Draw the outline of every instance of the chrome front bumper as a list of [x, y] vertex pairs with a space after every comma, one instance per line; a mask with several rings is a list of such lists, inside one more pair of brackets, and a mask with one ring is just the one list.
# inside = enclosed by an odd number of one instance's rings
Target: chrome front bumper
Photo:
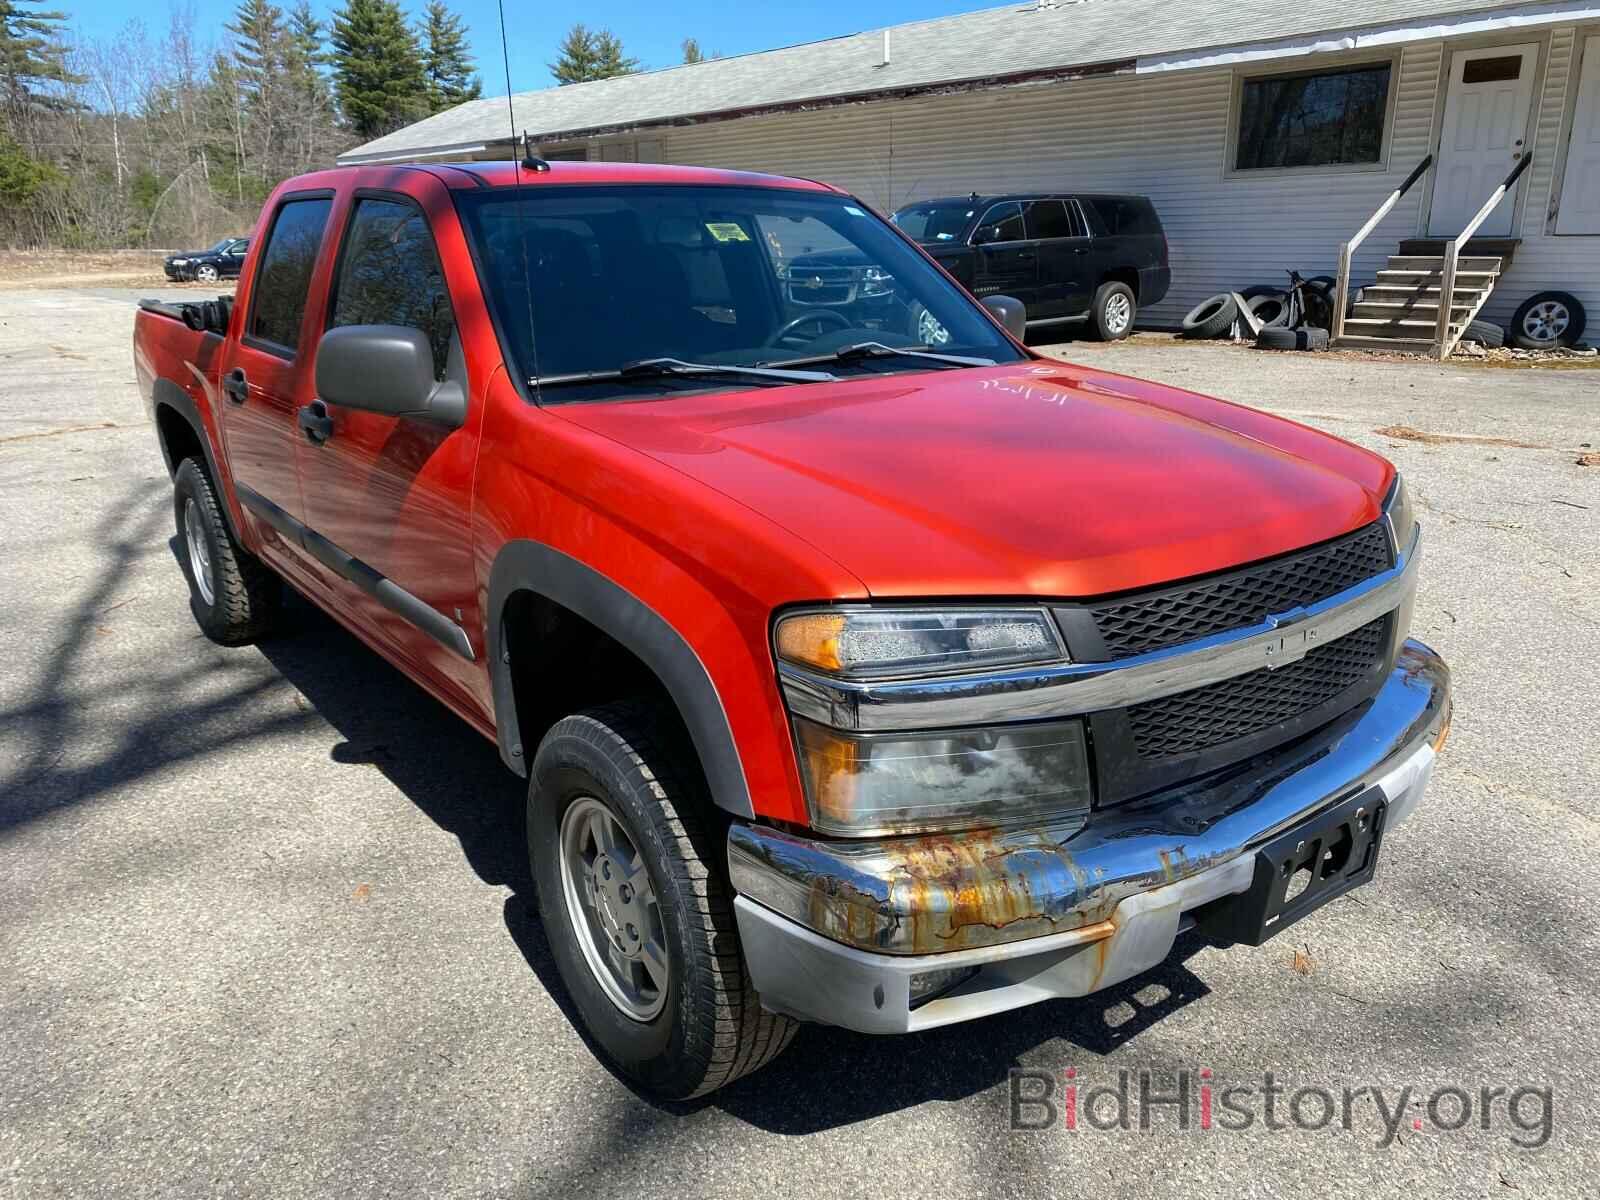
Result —
[[[1390, 677], [1372, 700], [1309, 739], [1204, 781], [1062, 826], [862, 841], [813, 841], [759, 826], [735, 824], [729, 833], [729, 859], [741, 940], [755, 986], [769, 1010], [873, 1033], [903, 1032], [964, 1020], [1054, 997], [1086, 995], [1148, 969], [1166, 958], [1187, 914], [1210, 901], [1247, 890], [1253, 880], [1255, 847], [1369, 786], [1380, 787], [1388, 803], [1386, 830], [1406, 818], [1421, 797], [1451, 716], [1449, 671], [1432, 649], [1407, 640]], [[972, 967], [979, 972], [947, 993], [912, 1008], [914, 976]]]

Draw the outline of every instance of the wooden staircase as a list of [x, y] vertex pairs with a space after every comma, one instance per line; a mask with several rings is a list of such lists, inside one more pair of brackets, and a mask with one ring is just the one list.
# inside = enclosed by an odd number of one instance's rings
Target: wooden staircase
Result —
[[1413, 239], [1401, 243], [1398, 254], [1390, 257], [1373, 284], [1362, 289], [1360, 300], [1345, 311], [1355, 251], [1413, 185], [1432, 167], [1433, 157], [1430, 153], [1384, 201], [1351, 240], [1340, 247], [1331, 335], [1334, 346], [1423, 354], [1445, 360], [1489, 297], [1516, 247], [1513, 239], [1474, 239], [1474, 235], [1506, 196], [1533, 159], [1526, 152], [1458, 236], [1448, 240]]
[[[1386, 268], [1377, 272], [1376, 282], [1361, 289], [1360, 298], [1351, 308], [1338, 341], [1339, 346], [1406, 353], [1429, 354], [1436, 352], [1445, 256], [1402, 254], [1389, 257]], [[1452, 347], [1487, 301], [1506, 262], [1501, 256], [1462, 256], [1457, 260], [1447, 333], [1449, 343]]]

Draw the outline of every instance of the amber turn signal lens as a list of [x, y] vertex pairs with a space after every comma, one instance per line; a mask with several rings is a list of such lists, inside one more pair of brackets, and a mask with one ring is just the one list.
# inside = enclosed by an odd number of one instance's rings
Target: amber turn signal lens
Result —
[[839, 643], [846, 626], [846, 619], [842, 614], [818, 613], [787, 618], [778, 626], [776, 640], [777, 652], [781, 658], [809, 665], [825, 671], [839, 671], [842, 665], [839, 654]]

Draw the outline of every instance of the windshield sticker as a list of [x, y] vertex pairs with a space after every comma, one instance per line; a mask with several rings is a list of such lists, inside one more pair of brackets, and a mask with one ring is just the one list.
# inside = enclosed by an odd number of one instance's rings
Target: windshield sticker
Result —
[[719, 242], [723, 243], [734, 242], [747, 242], [751, 239], [740, 224], [733, 222], [707, 222], [706, 227], [707, 231]]

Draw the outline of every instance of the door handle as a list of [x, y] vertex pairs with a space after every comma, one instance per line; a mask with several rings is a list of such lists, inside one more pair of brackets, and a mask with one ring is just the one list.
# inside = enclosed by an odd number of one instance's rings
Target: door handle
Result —
[[225, 394], [234, 402], [238, 404], [244, 403], [248, 397], [248, 382], [245, 372], [239, 368], [235, 368], [224, 375], [221, 386]]
[[1017, 261], [1033, 261], [1036, 257], [1036, 252], [1024, 251], [1016, 254]]
[[312, 444], [321, 445], [331, 437], [335, 426], [324, 402], [316, 399], [312, 403], [299, 409], [297, 415], [297, 424]]
[[1074, 250], [1075, 255], [1084, 256], [1089, 253], [1089, 249], [1085, 247], [1076, 247]]

